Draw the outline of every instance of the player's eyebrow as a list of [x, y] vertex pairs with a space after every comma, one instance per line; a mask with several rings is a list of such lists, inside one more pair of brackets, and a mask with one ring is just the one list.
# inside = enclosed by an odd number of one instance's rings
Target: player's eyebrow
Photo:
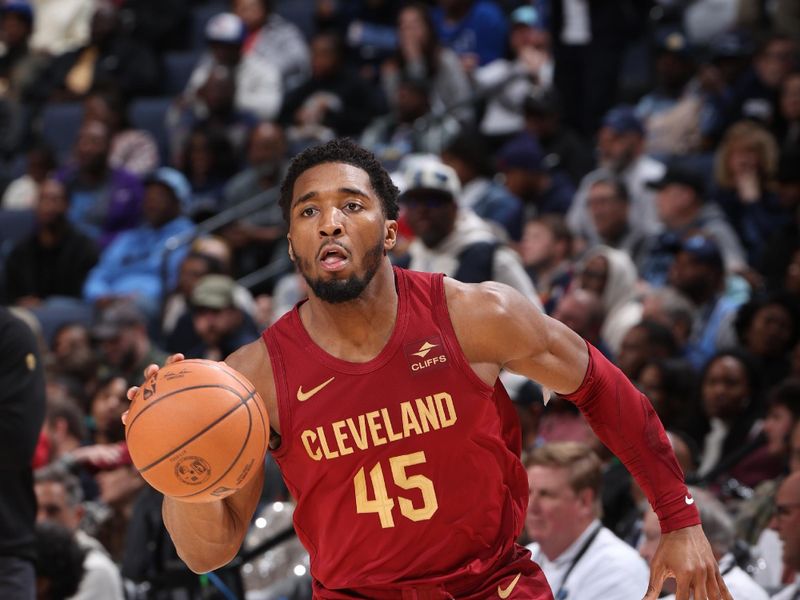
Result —
[[[351, 187], [341, 187], [336, 190], [337, 194], [346, 195], [353, 195], [368, 199], [371, 197], [365, 192], [357, 188]], [[293, 205], [295, 206], [311, 200], [318, 195], [318, 192], [313, 190], [303, 195], [296, 200]]]

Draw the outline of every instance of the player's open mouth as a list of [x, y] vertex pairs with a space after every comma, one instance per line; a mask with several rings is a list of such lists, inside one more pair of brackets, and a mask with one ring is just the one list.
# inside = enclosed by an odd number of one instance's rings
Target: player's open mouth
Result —
[[328, 271], [336, 271], [341, 270], [348, 261], [347, 252], [342, 248], [335, 245], [329, 245], [322, 249], [320, 256], [320, 261], [322, 268]]

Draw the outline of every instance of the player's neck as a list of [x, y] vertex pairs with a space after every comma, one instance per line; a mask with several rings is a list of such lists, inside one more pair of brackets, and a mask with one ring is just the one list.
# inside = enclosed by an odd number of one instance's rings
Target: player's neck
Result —
[[314, 342], [328, 353], [340, 359], [355, 362], [365, 362], [378, 355], [391, 336], [397, 319], [398, 298], [393, 269], [387, 259], [378, 270], [372, 280], [358, 299], [338, 304], [332, 304], [310, 295], [308, 302], [300, 309], [300, 317], [307, 332]]

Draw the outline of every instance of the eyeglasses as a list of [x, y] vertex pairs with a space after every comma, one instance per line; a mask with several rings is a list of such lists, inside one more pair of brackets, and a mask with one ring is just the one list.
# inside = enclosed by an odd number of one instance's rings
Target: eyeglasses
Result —
[[795, 508], [800, 507], [800, 502], [794, 502], [796, 503], [779, 504], [775, 504], [773, 513], [776, 518], [780, 518], [787, 517], [791, 512]]

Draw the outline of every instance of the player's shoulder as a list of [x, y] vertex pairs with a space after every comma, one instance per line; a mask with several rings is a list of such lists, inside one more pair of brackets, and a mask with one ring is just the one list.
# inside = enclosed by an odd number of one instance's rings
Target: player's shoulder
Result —
[[266, 347], [261, 338], [244, 345], [239, 348], [227, 357], [225, 361], [228, 365], [240, 372], [256, 384], [258, 388], [262, 388], [268, 382], [272, 385], [272, 368]]
[[530, 303], [515, 289], [505, 284], [492, 281], [488, 281], [480, 283], [464, 283], [451, 278], [444, 277], [444, 287], [446, 300], [451, 318], [466, 319], [502, 319], [517, 313], [520, 307]]

